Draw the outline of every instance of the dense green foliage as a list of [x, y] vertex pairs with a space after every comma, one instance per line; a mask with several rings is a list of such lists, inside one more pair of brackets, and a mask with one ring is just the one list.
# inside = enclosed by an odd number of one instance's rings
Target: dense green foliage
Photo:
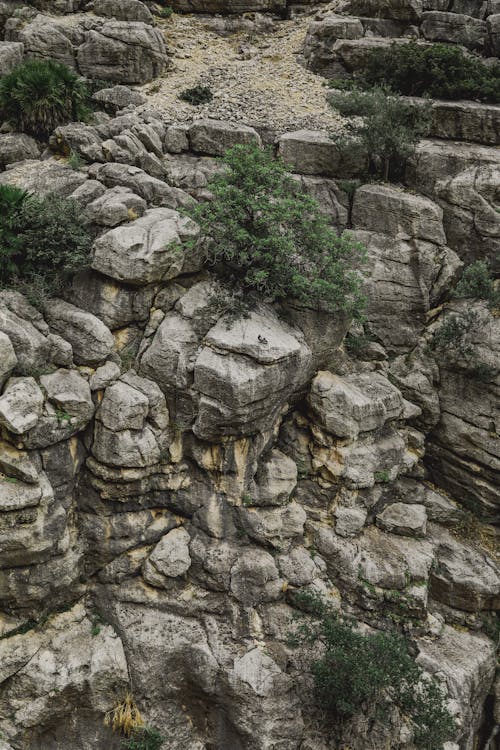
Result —
[[72, 71], [63, 64], [50, 60], [28, 60], [17, 66], [12, 72], [0, 78], [0, 119], [7, 120], [12, 127], [40, 138], [47, 138], [57, 126], [73, 121], [85, 119], [89, 111], [87, 107], [88, 91], [85, 83]]
[[130, 738], [122, 740], [124, 750], [159, 750], [162, 746], [165, 740], [165, 739], [155, 727], [138, 727], [133, 732]]
[[446, 99], [472, 99], [484, 102], [500, 103], [500, 63], [491, 67], [484, 64], [480, 58], [467, 54], [458, 46], [444, 44], [420, 45], [413, 41], [407, 44], [394, 44], [388, 48], [373, 49], [367, 57], [366, 63], [360, 75], [361, 80], [368, 85], [386, 84], [395, 92], [411, 96], [427, 96]]
[[179, 99], [180, 99], [196, 106], [210, 102], [214, 98], [211, 90], [208, 86], [197, 85], [197, 86], [183, 90], [179, 95]]
[[341, 620], [336, 613], [314, 597], [304, 595], [302, 605], [312, 613], [313, 619], [296, 626], [294, 637], [294, 644], [307, 644], [322, 654], [311, 661], [310, 668], [314, 681], [314, 699], [326, 716], [335, 724], [363, 712], [381, 718], [390, 703], [396, 705], [412, 725], [415, 746], [423, 750], [441, 750], [444, 743], [453, 737], [455, 724], [445, 704], [441, 688], [435, 680], [426, 678], [409, 652], [406, 641], [399, 635], [380, 632], [364, 635], [354, 630], [352, 624]]
[[81, 217], [81, 208], [76, 202], [53, 195], [43, 197], [29, 194], [15, 187], [0, 185], [0, 287], [35, 285], [47, 294], [57, 294], [72, 274], [88, 265], [92, 239]]
[[330, 102], [344, 117], [357, 117], [347, 127], [347, 132], [334, 136], [339, 147], [346, 157], [353, 151], [366, 153], [368, 158], [367, 174], [387, 180], [391, 177], [399, 177], [406, 161], [412, 154], [417, 141], [429, 133], [432, 115], [429, 105], [416, 108], [406, 103], [399, 97], [392, 95], [385, 87], [375, 87], [367, 92], [357, 88], [350, 91], [337, 92], [330, 95]]
[[479, 260], [465, 268], [461, 278], [454, 290], [453, 296], [460, 298], [468, 297], [482, 299], [487, 301], [491, 307], [496, 307], [500, 305], [500, 292], [495, 288], [495, 284], [487, 261]]
[[276, 301], [293, 298], [304, 304], [330, 311], [342, 311], [349, 315], [359, 315], [362, 307], [361, 282], [359, 274], [351, 268], [363, 258], [363, 249], [346, 235], [339, 237], [319, 209], [317, 202], [302, 192], [279, 160], [275, 160], [270, 151], [260, 149], [254, 145], [237, 145], [224, 156], [225, 170], [210, 181], [208, 188], [214, 197], [212, 201], [196, 205], [188, 212], [201, 226], [206, 261], [224, 278], [245, 289], [258, 291], [261, 300]]

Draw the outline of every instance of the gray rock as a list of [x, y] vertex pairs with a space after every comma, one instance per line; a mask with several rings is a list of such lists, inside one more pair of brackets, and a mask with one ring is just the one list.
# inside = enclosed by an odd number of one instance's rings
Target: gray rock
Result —
[[148, 424], [141, 430], [124, 430], [117, 432], [108, 429], [99, 420], [95, 422], [94, 439], [92, 447], [92, 453], [97, 460], [112, 467], [147, 467], [159, 463], [161, 451], [154, 432]]
[[153, 583], [158, 577], [158, 573], [161, 577], [174, 578], [184, 575], [189, 569], [191, 565], [191, 558], [189, 552], [189, 547], [190, 537], [187, 531], [181, 527], [169, 531], [156, 545], [147, 560], [144, 567], [143, 573], [145, 580]]
[[175, 124], [167, 127], [164, 145], [167, 153], [178, 154], [189, 150], [189, 141], [188, 134], [189, 130], [188, 126]]
[[21, 27], [16, 39], [24, 45], [24, 54], [30, 58], [45, 59], [52, 59], [62, 63], [75, 70], [75, 44], [83, 42], [83, 32], [76, 26], [70, 26], [50, 16], [38, 14], [31, 22]]
[[382, 512], [377, 515], [376, 521], [379, 526], [387, 531], [405, 536], [425, 536], [427, 525], [427, 515], [426, 508], [422, 505], [414, 504], [410, 505], [403, 503], [393, 503], [385, 508]]
[[105, 161], [102, 145], [102, 140], [95, 127], [78, 122], [60, 126], [55, 129], [49, 140], [50, 146], [53, 152], [63, 154], [68, 156], [72, 153], [79, 155], [85, 160], [90, 162], [99, 161]]
[[48, 375], [41, 375], [40, 383], [46, 394], [48, 400], [54, 404], [68, 418], [75, 418], [81, 426], [86, 425], [93, 416], [95, 408], [92, 401], [90, 388], [88, 382], [77, 371], [60, 369]]
[[89, 383], [91, 391], [102, 390], [120, 377], [120, 368], [116, 363], [109, 361], [97, 368], [91, 377]]
[[33, 377], [18, 377], [8, 379], [4, 392], [0, 398], [0, 423], [14, 434], [21, 435], [33, 428], [37, 423], [41, 415], [44, 400], [42, 392]]
[[114, 227], [119, 224], [132, 221], [142, 216], [146, 210], [147, 206], [146, 201], [141, 197], [136, 195], [128, 188], [118, 186], [109, 189], [103, 194], [87, 205], [85, 212], [86, 218], [92, 223], [108, 227]]
[[[172, 7], [178, 11], [190, 13], [228, 13], [228, 8], [226, 0], [173, 0]], [[286, 6], [286, 0], [234, 0], [230, 7], [230, 13], [261, 12], [283, 11]]]
[[216, 156], [223, 156], [228, 149], [238, 144], [253, 144], [260, 145], [261, 141], [259, 136], [253, 128], [243, 125], [227, 123], [223, 121], [206, 119], [194, 122], [189, 129], [188, 136], [191, 149], [196, 152]]
[[264, 506], [271, 505], [283, 505], [288, 501], [297, 483], [297, 467], [294, 461], [277, 449], [273, 449], [265, 461], [261, 462], [250, 491], [252, 499], [252, 505]]
[[296, 547], [285, 555], [280, 555], [277, 559], [279, 569], [284, 578], [293, 586], [302, 586], [310, 584], [318, 574], [318, 568], [313, 559], [305, 548], [301, 547]]
[[365, 524], [367, 516], [367, 510], [360, 507], [343, 507], [341, 506], [336, 509], [334, 513], [335, 517], [335, 532], [340, 536], [345, 537], [357, 535], [363, 528]]
[[0, 470], [8, 477], [30, 484], [39, 484], [39, 479], [38, 472], [34, 464], [27, 453], [19, 450], [15, 448], [7, 442], [0, 442]]
[[302, 536], [307, 516], [302, 506], [294, 501], [281, 508], [239, 508], [239, 517], [242, 527], [251, 538], [262, 544], [269, 544], [279, 550], [285, 550], [289, 548], [292, 540]]
[[111, 330], [122, 328], [132, 323], [143, 322], [148, 319], [153, 300], [155, 289], [150, 286], [136, 288], [126, 286], [105, 276], [90, 271], [78, 273], [74, 278], [72, 285], [72, 299], [77, 306], [94, 314]]
[[50, 302], [45, 311], [46, 318], [52, 330], [64, 337], [71, 344], [76, 362], [80, 364], [98, 364], [107, 358], [114, 349], [115, 344], [114, 339], [109, 329], [96, 316], [62, 300], [57, 299]]
[[500, 6], [496, 12], [488, 17], [486, 23], [487, 27], [488, 41], [488, 48], [491, 54], [498, 56], [500, 55], [500, 11]]
[[85, 42], [77, 49], [77, 61], [80, 72], [86, 77], [95, 78], [126, 84], [144, 83], [153, 79], [163, 72], [167, 59], [165, 44], [161, 32], [157, 29], [141, 22], [109, 21], [98, 30], [90, 30], [86, 35]]
[[112, 18], [121, 21], [139, 21], [150, 25], [153, 21], [153, 16], [145, 4], [139, 0], [94, 0], [93, 12], [97, 15]]
[[148, 210], [144, 216], [124, 226], [113, 229], [98, 238], [95, 243], [92, 267], [96, 270], [120, 281], [132, 284], [147, 284], [152, 282], [171, 279], [180, 274], [185, 263], [185, 251], [182, 247], [182, 241], [196, 237], [199, 230], [193, 222], [181, 216], [175, 211], [165, 208]]
[[0, 330], [0, 389], [18, 362], [16, 354], [9, 337]]
[[5, 168], [6, 166], [15, 162], [38, 158], [40, 151], [39, 147], [36, 141], [28, 135], [19, 133], [5, 133], [0, 135], [0, 169]]
[[431, 591], [433, 598], [452, 607], [469, 612], [498, 609], [500, 601], [500, 569], [493, 559], [465, 542], [460, 541], [446, 531], [435, 529], [434, 533], [438, 544], [437, 551], [437, 563], [431, 574]]
[[93, 101], [99, 105], [105, 111], [115, 116], [117, 111], [125, 108], [131, 106], [137, 107], [147, 102], [147, 98], [138, 91], [123, 85], [118, 85], [111, 87], [98, 90], [92, 97]]
[[404, 239], [417, 238], [441, 245], [446, 245], [446, 237], [443, 229], [442, 218], [442, 211], [438, 205], [424, 197], [402, 190], [396, 186], [378, 185], [365, 185], [357, 189], [355, 194], [352, 212], [352, 221], [354, 229], [359, 229], [385, 233], [396, 239]]
[[422, 0], [383, 0], [381, 3], [380, 0], [349, 0], [349, 12], [355, 15], [371, 17], [376, 16], [383, 18], [418, 22], [422, 14]]
[[143, 393], [125, 383], [118, 381], [107, 388], [98, 411], [97, 416], [106, 428], [113, 431], [128, 430], [142, 430], [149, 410], [149, 400]]
[[341, 377], [325, 371], [318, 373], [312, 383], [309, 402], [315, 413], [318, 420], [329, 432], [340, 437], [356, 438], [359, 433], [378, 429], [389, 420], [394, 420], [401, 416], [403, 407], [401, 392], [379, 373], [362, 374]]
[[71, 168], [54, 159], [49, 159], [44, 161], [34, 160], [27, 160], [14, 165], [9, 169], [0, 174], [0, 184], [7, 184], [16, 186], [24, 190], [42, 195], [53, 193], [61, 197], [68, 197], [87, 180], [87, 175]]
[[232, 595], [246, 607], [250, 607], [262, 602], [273, 601], [281, 597], [283, 581], [279, 577], [279, 573], [273, 558], [268, 552], [257, 548], [243, 550], [231, 569], [230, 587]]
[[171, 187], [161, 180], [148, 174], [138, 167], [121, 164], [110, 163], [91, 167], [90, 172], [91, 176], [100, 181], [108, 188], [119, 186], [130, 188], [134, 193], [142, 197], [149, 204], [174, 208], [187, 205], [192, 202], [188, 195], [181, 190]]
[[434, 42], [441, 41], [461, 44], [472, 49], [481, 48], [483, 47], [486, 34], [486, 22], [469, 16], [454, 12], [426, 11], [422, 15], [421, 31], [425, 39]]
[[17, 66], [22, 62], [24, 47], [21, 42], [9, 42], [5, 41], [0, 43], [0, 68], [3, 74], [8, 74]]
[[302, 51], [308, 69], [326, 76], [330, 72], [329, 68], [334, 68], [331, 72], [335, 74], [335, 64], [332, 50], [335, 43], [338, 39], [357, 39], [363, 37], [364, 33], [363, 26], [359, 18], [340, 15], [331, 13], [317, 21], [313, 21], [308, 28]]
[[322, 175], [340, 177], [349, 177], [357, 174], [364, 165], [364, 156], [361, 152], [347, 161], [341, 158], [338, 146], [335, 142], [327, 133], [320, 131], [301, 130], [286, 133], [279, 138], [278, 145], [278, 153], [286, 165], [294, 172], [304, 175]]
[[42, 488], [38, 485], [32, 484], [28, 484], [19, 480], [0, 476], [0, 511], [4, 512], [9, 511], [16, 511], [39, 505], [42, 495]]

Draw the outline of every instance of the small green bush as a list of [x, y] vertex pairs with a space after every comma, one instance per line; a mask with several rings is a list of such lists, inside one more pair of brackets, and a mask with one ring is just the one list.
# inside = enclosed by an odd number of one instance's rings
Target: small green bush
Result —
[[397, 706], [413, 727], [415, 746], [422, 750], [442, 750], [443, 744], [454, 736], [455, 724], [445, 704], [441, 688], [435, 680], [426, 678], [410, 654], [405, 640], [397, 635], [381, 632], [365, 635], [355, 631], [350, 623], [342, 621], [337, 614], [318, 599], [309, 595], [302, 595], [304, 601], [299, 605], [313, 614], [314, 619], [296, 626], [291, 645], [307, 644], [313, 648], [322, 645], [322, 655], [312, 660], [310, 667], [314, 682], [314, 699], [328, 720], [335, 725], [362, 712], [375, 716], [381, 716], [391, 703]]
[[194, 106], [198, 106], [210, 102], [213, 98], [213, 94], [210, 88], [206, 86], [198, 85], [194, 87], [186, 89], [179, 94], [179, 99], [187, 102]]
[[8, 121], [11, 126], [17, 129], [43, 139], [48, 138], [55, 128], [70, 121], [82, 120], [87, 118], [89, 111], [87, 104], [89, 94], [86, 84], [71, 70], [61, 63], [50, 60], [28, 60], [19, 65], [12, 72], [0, 78], [0, 118]]
[[476, 298], [486, 300], [492, 308], [500, 306], [500, 291], [497, 291], [490, 269], [488, 262], [480, 260], [473, 263], [464, 269], [462, 276], [455, 289], [452, 296], [459, 298]]
[[122, 743], [124, 750], [159, 750], [164, 743], [165, 739], [156, 728], [144, 726], [146, 727], [137, 727], [133, 732], [131, 737], [127, 739], [123, 739]]
[[367, 92], [357, 88], [347, 92], [332, 92], [328, 101], [344, 116], [357, 118], [348, 124], [346, 132], [332, 135], [345, 157], [353, 151], [366, 153], [368, 157], [366, 175], [387, 179], [401, 176], [405, 162], [413, 153], [417, 141], [429, 133], [432, 116], [430, 105], [415, 108], [407, 104], [384, 87], [375, 87]]
[[222, 277], [270, 302], [294, 298], [307, 305], [329, 311], [341, 311], [349, 315], [360, 316], [363, 304], [360, 275], [352, 268], [363, 259], [363, 249], [346, 235], [339, 237], [319, 209], [317, 202], [300, 191], [297, 184], [286, 171], [282, 162], [274, 159], [271, 152], [252, 145], [238, 145], [227, 152], [223, 160], [226, 169], [210, 181], [208, 187], [214, 199], [189, 209], [189, 215], [200, 224], [206, 262]]
[[390, 48], [374, 49], [368, 54], [365, 65], [361, 72], [360, 77], [364, 83], [371, 86], [384, 84], [400, 94], [412, 96], [427, 96], [446, 99], [472, 99], [484, 102], [496, 103], [500, 102], [500, 64], [497, 63], [491, 67], [487, 66], [477, 57], [464, 53], [460, 46], [443, 44], [420, 45], [413, 41], [406, 44], [393, 44]]
[[159, 9], [158, 15], [163, 18], [167, 19], [171, 18], [174, 13], [174, 9], [170, 6], [166, 6]]
[[72, 274], [88, 265], [92, 239], [81, 217], [81, 207], [74, 201], [53, 195], [44, 197], [30, 194], [10, 186], [0, 185], [0, 288], [15, 286], [26, 292], [30, 287], [42, 296], [58, 294]]

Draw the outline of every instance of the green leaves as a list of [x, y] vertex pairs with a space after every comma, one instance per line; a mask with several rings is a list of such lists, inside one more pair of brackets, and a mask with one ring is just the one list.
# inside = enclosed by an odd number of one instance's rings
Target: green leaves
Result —
[[10, 73], [0, 79], [0, 118], [7, 120], [12, 127], [43, 139], [48, 138], [55, 128], [70, 121], [83, 120], [88, 114], [87, 100], [89, 93], [85, 84], [75, 73], [61, 63], [50, 60], [27, 60], [17, 67]]
[[434, 679], [424, 674], [409, 652], [407, 643], [402, 636], [377, 631], [366, 635], [356, 631], [351, 623], [342, 620], [316, 597], [304, 595], [298, 605], [313, 615], [313, 619], [296, 626], [289, 643], [294, 646], [302, 643], [308, 646], [315, 645], [323, 654], [311, 662], [310, 670], [314, 680], [314, 696], [317, 703], [335, 725], [362, 712], [378, 717], [382, 715], [392, 703], [412, 725], [415, 746], [421, 750], [442, 750], [443, 744], [454, 736], [455, 724], [445, 704], [442, 688]]
[[72, 274], [88, 265], [92, 239], [82, 219], [80, 206], [74, 201], [51, 195], [44, 197], [28, 194], [10, 186], [0, 185], [0, 287], [17, 285], [23, 292], [25, 284], [44, 294], [57, 294]]
[[362, 84], [375, 85], [387, 84], [394, 92], [410, 96], [425, 96], [448, 99], [474, 99], [485, 102], [498, 103], [500, 99], [500, 63], [488, 67], [478, 58], [465, 53], [458, 45], [437, 44], [429, 45], [421, 45], [413, 41], [406, 44], [394, 44], [388, 48], [372, 50], [367, 57], [366, 63], [360, 77]]
[[399, 176], [417, 141], [429, 133], [432, 116], [430, 104], [417, 107], [407, 104], [400, 97], [392, 95], [389, 89], [383, 86], [378, 86], [366, 91], [356, 88], [348, 92], [338, 92], [330, 94], [329, 101], [344, 117], [356, 117], [356, 120], [348, 124], [345, 132], [334, 137], [341, 151], [347, 155], [354, 150], [366, 154], [368, 160], [367, 173], [388, 180], [390, 176]]
[[303, 193], [280, 161], [274, 159], [271, 153], [254, 145], [239, 145], [228, 151], [224, 159], [225, 170], [213, 178], [208, 187], [213, 196], [213, 201], [196, 205], [188, 213], [201, 226], [206, 261], [223, 277], [237, 283], [245, 289], [258, 291], [265, 300], [272, 302], [293, 298], [308, 306], [355, 316], [360, 315], [363, 304], [360, 275], [353, 268], [363, 260], [363, 249], [346, 235], [339, 237], [319, 210], [317, 202]]

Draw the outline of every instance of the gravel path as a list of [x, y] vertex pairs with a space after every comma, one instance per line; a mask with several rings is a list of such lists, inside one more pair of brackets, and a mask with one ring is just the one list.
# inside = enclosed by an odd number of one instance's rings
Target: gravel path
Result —
[[[275, 21], [271, 30], [267, 29], [258, 33], [241, 30], [224, 37], [213, 30], [214, 23], [221, 25], [225, 22], [221, 18], [210, 19], [192, 15], [185, 16], [176, 14], [170, 19], [161, 23], [172, 58], [170, 69], [160, 78], [141, 88], [148, 96], [149, 105], [163, 113], [167, 121], [185, 122], [208, 117], [282, 131], [287, 131], [305, 128], [331, 131], [337, 129], [342, 119], [326, 104], [324, 79], [304, 69], [296, 60], [312, 16], [283, 21]], [[199, 84], [210, 87], [214, 96], [210, 103], [195, 107], [178, 99], [179, 92]], [[330, 6], [322, 6], [324, 11]]]

